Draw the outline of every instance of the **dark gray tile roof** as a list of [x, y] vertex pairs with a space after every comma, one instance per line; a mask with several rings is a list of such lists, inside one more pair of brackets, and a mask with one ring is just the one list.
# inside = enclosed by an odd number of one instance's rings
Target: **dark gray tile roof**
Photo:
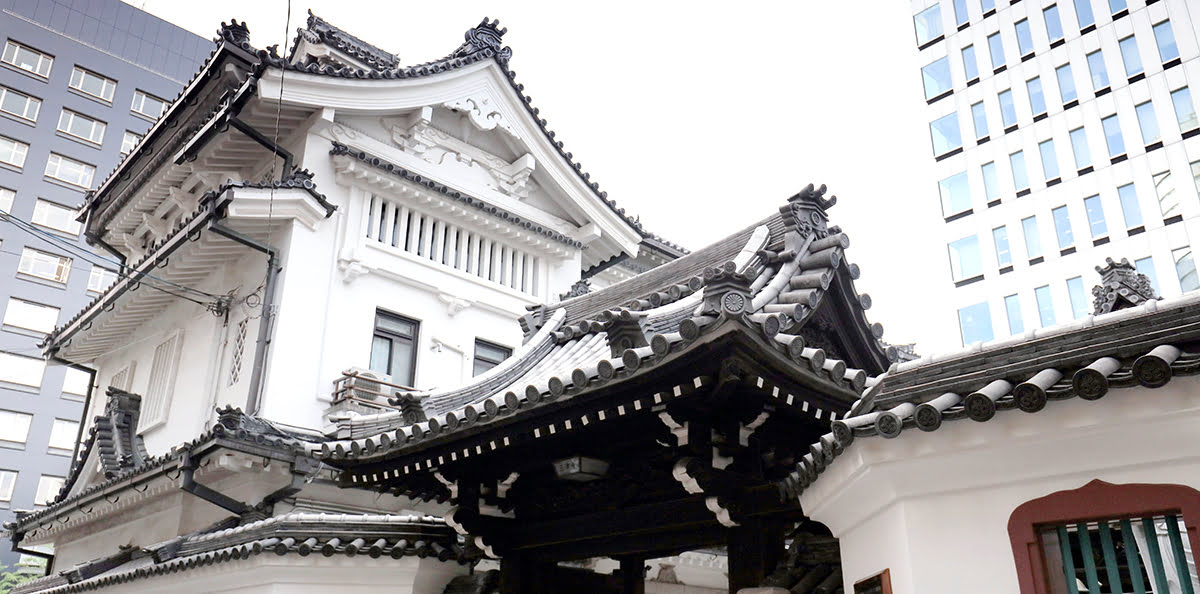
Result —
[[57, 498], [63, 498], [70, 492], [94, 452], [98, 457], [105, 478], [111, 479], [126, 471], [144, 465], [150, 458], [146, 451], [143, 437], [137, 434], [141, 396], [111, 386], [107, 388], [105, 414], [95, 418], [87, 438], [83, 443]]

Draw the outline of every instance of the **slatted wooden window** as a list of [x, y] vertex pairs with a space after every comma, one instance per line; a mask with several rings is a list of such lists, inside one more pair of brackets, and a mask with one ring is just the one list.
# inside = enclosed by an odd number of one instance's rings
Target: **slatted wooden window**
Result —
[[145, 399], [143, 402], [140, 420], [141, 427], [149, 428], [165, 420], [169, 406], [176, 379], [182, 341], [182, 332], [175, 332], [156, 347]]
[[1190, 548], [1185, 545], [1186, 528], [1174, 512], [1157, 515], [1054, 525], [1041, 527], [1040, 536], [1054, 593], [1073, 594], [1087, 593], [1176, 594], [1197, 594], [1195, 561]]

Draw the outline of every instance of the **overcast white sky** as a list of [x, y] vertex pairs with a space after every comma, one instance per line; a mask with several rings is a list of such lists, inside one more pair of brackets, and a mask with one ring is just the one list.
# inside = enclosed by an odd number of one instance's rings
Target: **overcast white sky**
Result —
[[660, 235], [694, 250], [768, 215], [809, 182], [826, 183], [839, 200], [830, 217], [852, 237], [848, 257], [864, 269], [857, 287], [874, 298], [868, 316], [886, 327], [884, 339], [894, 343], [917, 342], [922, 353], [950, 350], [959, 346], [944, 246], [937, 239], [940, 216], [908, 3], [892, 0], [750, 2], [609, 2], [587, 6], [576, 2], [366, 2], [294, 0], [288, 27], [286, 0], [180, 2], [176, 0], [133, 0], [129, 3], [210, 39], [223, 19], [246, 20], [257, 48], [290, 41], [310, 10], [358, 37], [399, 55], [405, 64], [442, 57], [462, 42], [464, 32], [485, 17], [499, 18], [514, 56], [510, 66], [558, 135], [611, 197]]

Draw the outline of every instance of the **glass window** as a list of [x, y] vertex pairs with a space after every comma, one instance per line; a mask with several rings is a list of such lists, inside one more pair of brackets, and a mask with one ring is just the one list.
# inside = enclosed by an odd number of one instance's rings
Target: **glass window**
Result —
[[1153, 106], [1152, 102], [1148, 101], [1135, 107], [1135, 111], [1138, 120], [1144, 145], [1149, 145], [1161, 139], [1159, 128]]
[[1085, 129], [1081, 127], [1069, 132], [1076, 169], [1082, 169], [1092, 164]]
[[995, 246], [997, 258], [997, 262], [1000, 267], [1008, 266], [1012, 264], [1011, 252], [1007, 233], [1006, 226], [1001, 226], [993, 229], [993, 238]]
[[0, 501], [10, 501], [15, 487], [15, 484], [18, 473], [10, 470], [0, 470]]
[[957, 282], [962, 280], [969, 279], [982, 275], [982, 262], [978, 236], [972, 235], [948, 244], [952, 275], [952, 279]]
[[1152, 179], [1154, 183], [1162, 217], [1166, 219], [1176, 215], [1182, 215], [1178, 197], [1175, 191], [1175, 183], [1170, 171], [1168, 170], [1153, 175]]
[[991, 322], [989, 308], [987, 302], [981, 302], [958, 310], [962, 341], [964, 345], [990, 341], [994, 338]]
[[33, 223], [75, 236], [79, 234], [82, 225], [76, 220], [76, 211], [38, 198], [36, 203], [32, 219]]
[[1098, 50], [1087, 55], [1087, 60], [1091, 77], [1093, 89], [1097, 91], [1101, 89], [1107, 88], [1110, 84], [1103, 56], [1102, 51]]
[[989, 203], [1000, 198], [1001, 192], [998, 180], [998, 176], [994, 162], [988, 162], [981, 166], [985, 192], [985, 198]]
[[1180, 56], [1171, 25], [1169, 21], [1164, 21], [1152, 27], [1155, 37], [1158, 51], [1161, 61], [1165, 63], [1180, 57]]
[[1060, 174], [1053, 139], [1049, 139], [1039, 143], [1039, 151], [1045, 177], [1047, 181], [1061, 177]]
[[39, 304], [15, 298], [10, 298], [4, 312], [3, 325], [26, 329], [44, 333], [48, 333], [55, 328], [60, 312], [59, 308]]
[[956, 25], [961, 25], [967, 23], [969, 20], [969, 14], [967, 9], [966, 0], [953, 0], [953, 6], [954, 8]]
[[1138, 272], [1147, 276], [1156, 295], [1161, 295], [1160, 286], [1157, 279], [1157, 275], [1152, 257], [1148, 256], [1134, 261], [1135, 267]]
[[151, 118], [156, 119], [164, 113], [169, 105], [169, 102], [149, 94], [141, 90], [136, 90], [130, 110]]
[[1043, 10], [1043, 14], [1047, 32], [1050, 41], [1053, 42], [1063, 38], [1064, 36], [1062, 24], [1057, 5], [1051, 5]]
[[965, 211], [972, 208], [968, 182], [966, 172], [962, 172], [940, 181], [939, 187], [944, 217], [948, 217]]
[[393, 383], [412, 387], [414, 382], [416, 358], [416, 344], [419, 322], [381, 311], [377, 311], [370, 360], [370, 370], [391, 376]]
[[0, 111], [7, 113], [31, 122], [36, 122], [40, 110], [41, 100], [36, 98], [6, 87], [0, 87]]
[[1059, 249], [1065, 249], [1074, 245], [1074, 241], [1069, 214], [1067, 207], [1063, 205], [1052, 210], [1052, 215]]
[[117, 273], [97, 266], [93, 266], [90, 272], [88, 286], [87, 290], [93, 292], [102, 292], [117, 281]]
[[1077, 91], [1074, 82], [1071, 66], [1069, 63], [1056, 68], [1056, 76], [1059, 87], [1062, 100], [1064, 104], [1077, 99]]
[[1127, 230], [1143, 225], [1143, 221], [1135, 189], [1133, 184], [1128, 184], [1117, 188]]
[[957, 116], [957, 112], [953, 112], [932, 122], [930, 126], [935, 156], [944, 154], [961, 147], [962, 143]]
[[[40, 387], [42, 381], [45, 365], [45, 361], [40, 358], [23, 356], [10, 353], [0, 352], [0, 382], [5, 382], [33, 387]], [[2, 436], [1, 435], [0, 439], [15, 441]]]
[[67, 366], [62, 391], [63, 393], [81, 396], [86, 396], [90, 386], [91, 374], [78, 368], [68, 367]]
[[84, 188], [90, 188], [95, 172], [94, 166], [57, 154], [51, 153], [47, 161], [45, 175], [64, 182]]
[[0, 212], [10, 213], [15, 198], [15, 192], [10, 189], [0, 187]]
[[1102, 119], [1102, 126], [1105, 132], [1105, 136], [1110, 158], [1114, 158], [1125, 154], [1125, 147], [1122, 136], [1119, 121], [1116, 114], [1112, 115]]
[[1036, 218], [1036, 216], [1032, 216], [1022, 220], [1022, 227], [1024, 235], [1024, 241], [1028, 258], [1033, 259], [1042, 256], [1042, 251]]
[[985, 106], [982, 101], [971, 105], [971, 112], [975, 130], [976, 138], [982, 138], [989, 135]]
[[1004, 300], [1010, 335], [1021, 334], [1024, 330], [1020, 304], [1018, 295], [1014, 294], [1005, 297]]
[[1119, 41], [1119, 47], [1122, 55], [1126, 76], [1131, 77], [1144, 71], [1142, 65], [1135, 37], [1131, 35]]
[[980, 0], [981, 9], [985, 14], [989, 11], [994, 10], [995, 6], [994, 0]]
[[111, 102], [116, 86], [116, 82], [103, 76], [75, 65], [71, 78], [69, 86], [88, 95], [95, 97], [107, 102]]
[[952, 89], [952, 83], [949, 65], [949, 57], [944, 57], [922, 68], [922, 72], [926, 98], [928, 100], [943, 94]]
[[1190, 246], [1172, 250], [1172, 258], [1175, 263], [1175, 267], [1182, 291], [1187, 292], [1200, 289], [1200, 277], [1198, 277]]
[[1, 59], [6, 63], [44, 78], [48, 77], [54, 57], [10, 40], [6, 43]]
[[1035, 77], [1027, 82], [1027, 88], [1032, 110], [1035, 116], [1046, 112], [1047, 110], [1041, 83], [1040, 77]]
[[106, 128], [106, 123], [66, 109], [62, 110], [57, 130], [88, 141], [95, 144], [101, 144]]
[[1190, 164], [1193, 177], [1194, 184], [1196, 188], [1197, 192], [1200, 192], [1200, 161], [1195, 161]]
[[122, 145], [120, 151], [122, 155], [129, 154], [138, 144], [143, 137], [130, 131], [125, 131], [122, 141]]
[[1099, 195], [1094, 195], [1084, 199], [1085, 209], [1089, 223], [1090, 230], [1092, 238], [1098, 238], [1107, 236], [1107, 229], [1101, 200]]
[[1114, 14], [1118, 12], [1127, 8], [1127, 0], [1109, 0], [1110, 11]]
[[513, 349], [477, 339], [476, 338], [474, 356], [473, 375], [479, 375], [486, 371], [495, 367], [510, 356]]
[[1033, 42], [1029, 23], [1027, 19], [1023, 19], [1015, 23], [1015, 27], [1019, 51], [1022, 56], [1029, 54], [1033, 52]]
[[1197, 117], [1197, 113], [1188, 87], [1184, 87], [1171, 93], [1172, 100], [1178, 124], [1181, 132], [1186, 132], [1200, 127], [1200, 121]]
[[70, 270], [72, 259], [66, 257], [50, 254], [26, 247], [23, 251], [17, 270], [21, 273], [46, 279], [61, 283], [66, 283]]
[[1093, 25], [1095, 21], [1093, 12], [1091, 6], [1091, 0], [1073, 0], [1073, 4], [1075, 9], [1078, 23], [1081, 28]]
[[0, 161], [18, 168], [22, 168], [28, 151], [29, 145], [16, 140], [0, 136]]
[[1014, 188], [1019, 191], [1029, 188], [1028, 176], [1023, 151], [1018, 151], [1010, 155], [1010, 163], [1012, 170]]
[[34, 500], [35, 506], [44, 506], [49, 504], [54, 501], [65, 482], [65, 478], [43, 475], [39, 479], [38, 485]]
[[1087, 299], [1083, 283], [1082, 277], [1074, 277], [1066, 281], [1073, 319], [1079, 319], [1087, 316], [1089, 312], [1087, 303]]
[[[25, 443], [32, 419], [32, 415], [9, 411], [0, 411], [0, 441], [4, 441], [18, 443]], [[0, 352], [0, 358], [6, 355]]]
[[998, 93], [998, 97], [1002, 116], [1002, 122], [1005, 128], [1015, 125], [1017, 120], [1014, 103], [1011, 90], [1005, 90]]
[[1006, 64], [1000, 32], [987, 36], [991, 61], [994, 70]]
[[968, 45], [962, 49], [962, 57], [966, 79], [969, 81], [979, 77], [977, 61], [973, 45]]
[[1045, 328], [1055, 324], [1055, 318], [1052, 299], [1049, 286], [1036, 287], [1034, 291], [1041, 327]]
[[55, 419], [53, 423], [49, 440], [49, 447], [55, 449], [70, 450], [74, 450], [78, 437], [79, 423], [74, 421], [59, 419]]

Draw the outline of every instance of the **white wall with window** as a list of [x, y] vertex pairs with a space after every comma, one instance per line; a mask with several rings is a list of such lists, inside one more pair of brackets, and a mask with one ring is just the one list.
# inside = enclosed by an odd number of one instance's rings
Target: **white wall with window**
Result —
[[0, 470], [0, 502], [7, 502], [11, 500], [15, 488], [18, 475], [17, 471], [7, 470]]
[[19, 169], [23, 168], [29, 148], [28, 144], [8, 137], [0, 136], [0, 162]]
[[94, 98], [111, 103], [116, 87], [116, 81], [94, 72], [90, 71], [79, 66], [75, 66], [69, 84], [70, 88], [74, 89]]
[[5, 113], [30, 122], [36, 122], [41, 106], [41, 100], [11, 88], [0, 86], [0, 111]]
[[59, 317], [60, 308], [12, 297], [8, 301], [3, 317], [3, 325], [18, 328], [44, 333], [52, 331], [56, 325]]
[[5, 352], [0, 352], [0, 382], [36, 388], [41, 386], [45, 369], [45, 361], [39, 357], [35, 357]]
[[66, 157], [52, 152], [47, 161], [45, 176], [85, 189], [90, 189], [95, 175], [95, 166]]
[[42, 475], [39, 479], [33, 503], [37, 506], [43, 506], [49, 504], [57, 495], [65, 483], [65, 478], [56, 476]]
[[0, 57], [0, 61], [22, 70], [43, 78], [48, 78], [53, 62], [53, 56], [29, 46], [10, 39], [6, 41], [3, 53]]
[[12, 189], [0, 187], [0, 212], [10, 213], [17, 193]]
[[35, 224], [73, 236], [78, 236], [81, 230], [81, 223], [76, 220], [77, 214], [75, 209], [67, 207], [42, 199], [37, 199], [31, 221]]
[[77, 444], [79, 428], [79, 422], [73, 420], [63, 419], [54, 419], [51, 428], [48, 446], [51, 450], [73, 451]]
[[0, 442], [6, 442], [12, 444], [24, 444], [27, 439], [33, 416], [29, 414], [5, 410], [0, 410]]
[[157, 119], [164, 113], [169, 106], [169, 102], [139, 89], [135, 92], [130, 110], [136, 113], [152, 119]]
[[18, 265], [18, 272], [58, 283], [66, 283], [71, 269], [72, 259], [64, 256], [57, 255], [27, 247], [22, 250], [21, 258]]

